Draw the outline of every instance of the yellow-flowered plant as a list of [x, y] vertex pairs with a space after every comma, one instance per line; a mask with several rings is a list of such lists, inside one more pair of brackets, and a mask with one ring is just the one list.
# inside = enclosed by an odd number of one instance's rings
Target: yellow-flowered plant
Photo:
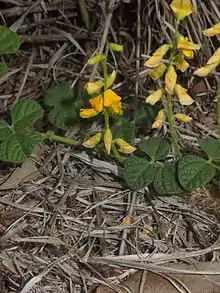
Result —
[[[205, 77], [212, 72], [219, 66], [220, 62], [220, 46], [208, 60], [206, 64], [203, 66], [194, 71], [194, 74], [198, 76]], [[203, 33], [206, 36], [211, 37], [215, 36], [220, 35], [220, 23], [218, 23], [209, 28], [204, 30]], [[217, 78], [219, 85], [218, 83], [217, 98], [217, 105], [218, 123], [218, 135], [220, 139], [220, 83], [218, 78]]]
[[[172, 44], [162, 44], [144, 64], [150, 69], [149, 73], [150, 77], [156, 80], [164, 77], [164, 86], [150, 94], [146, 99], [146, 103], [153, 105], [157, 103], [162, 98], [166, 105], [165, 109], [160, 110], [151, 128], [158, 128], [163, 124], [167, 116], [169, 123], [172, 142], [177, 154], [179, 153], [178, 140], [175, 132], [174, 123], [175, 119], [183, 123], [191, 122], [192, 118], [182, 113], [178, 113], [174, 115], [172, 107], [173, 107], [173, 99], [175, 96], [181, 105], [191, 105], [194, 101], [189, 95], [184, 87], [177, 83], [178, 76], [177, 71], [185, 72], [188, 68], [189, 64], [184, 58], [193, 59], [195, 51], [200, 49], [200, 45], [192, 42], [185, 36], [179, 33], [179, 25], [182, 20], [194, 11], [191, 0], [173, 0], [170, 6], [176, 18], [176, 24]], [[164, 58], [169, 52], [169, 62], [165, 64]]]
[[121, 45], [113, 43], [108, 43], [104, 54], [97, 54], [93, 57], [88, 60], [88, 64], [93, 65], [101, 62], [103, 65], [103, 80], [99, 80], [92, 82], [87, 83], [85, 86], [86, 91], [91, 95], [96, 95], [88, 101], [91, 107], [81, 109], [79, 114], [81, 118], [90, 118], [98, 115], [99, 114], [103, 114], [105, 121], [105, 128], [103, 132], [99, 132], [86, 140], [83, 144], [84, 147], [89, 148], [93, 148], [103, 141], [107, 154], [110, 154], [112, 149], [113, 149], [115, 155], [119, 157], [117, 151], [127, 154], [133, 153], [136, 149], [121, 138], [115, 138], [114, 140], [110, 124], [110, 114], [117, 115], [123, 115], [123, 110], [121, 101], [121, 97], [117, 94], [111, 88], [115, 81], [117, 73], [114, 69], [111, 74], [108, 75], [107, 70], [107, 66], [108, 54], [110, 49], [117, 52], [120, 52], [124, 49]]

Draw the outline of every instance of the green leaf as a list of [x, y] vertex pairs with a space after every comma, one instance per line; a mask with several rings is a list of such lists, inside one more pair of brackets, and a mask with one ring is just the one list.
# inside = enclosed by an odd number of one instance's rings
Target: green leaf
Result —
[[148, 104], [143, 104], [145, 105], [141, 105], [135, 109], [134, 122], [136, 126], [143, 126], [146, 128], [151, 129], [152, 125], [153, 124], [159, 110], [159, 107], [156, 105], [152, 106]]
[[12, 135], [7, 139], [0, 143], [0, 160], [2, 161], [14, 163], [21, 163], [25, 161], [31, 154], [34, 148], [40, 143], [42, 139], [40, 135], [33, 133], [32, 133], [19, 132]]
[[0, 54], [10, 54], [14, 53], [19, 49], [20, 45], [20, 37], [14, 32], [8, 28], [4, 26], [0, 26]]
[[67, 130], [76, 123], [79, 118], [75, 110], [68, 107], [58, 107], [60, 108], [55, 108], [50, 111], [48, 115], [48, 118], [49, 122], [58, 128], [63, 130]]
[[22, 101], [20, 102], [19, 102], [12, 108], [11, 113], [12, 123], [14, 128], [16, 132], [25, 130], [25, 129], [43, 116], [43, 110], [39, 104], [35, 101]]
[[206, 153], [209, 159], [215, 160], [220, 159], [220, 141], [215, 139], [207, 138], [205, 139], [200, 139], [198, 140], [199, 144], [204, 152]]
[[3, 75], [7, 74], [8, 70], [8, 68], [5, 62], [3, 61], [1, 61], [0, 64], [0, 77], [5, 76]]
[[12, 133], [12, 131], [9, 124], [6, 121], [2, 120], [0, 122], [0, 141], [7, 139]]
[[196, 156], [190, 155], [188, 155], [181, 158], [178, 164], [178, 178], [180, 183], [183, 187], [184, 188], [188, 190], [196, 188], [202, 187], [206, 184], [215, 176], [216, 172], [215, 168], [210, 165], [207, 161], [202, 158]]
[[52, 107], [57, 107], [61, 105], [59, 104], [67, 104], [68, 102], [72, 102], [74, 99], [74, 94], [70, 84], [60, 84], [62, 85], [52, 87], [50, 88], [45, 92], [44, 99], [45, 104]]
[[155, 174], [157, 170], [157, 166], [156, 166], [148, 161], [141, 158], [133, 157], [129, 157], [131, 158], [127, 158], [124, 162], [124, 167], [123, 172], [125, 180], [129, 187], [133, 190], [137, 190], [145, 187], [152, 183], [154, 179]]
[[122, 117], [117, 117], [117, 120], [113, 128], [113, 132], [114, 138], [121, 138], [128, 142], [132, 143], [134, 141], [134, 137], [135, 127], [134, 122], [128, 121], [130, 120], [125, 119]]
[[154, 180], [154, 190], [160, 194], [177, 194], [182, 192], [183, 190], [178, 181], [177, 174], [176, 166], [175, 162], [171, 162], [166, 164], [160, 168], [159, 169], [156, 174]]
[[151, 159], [156, 160], [160, 160], [166, 158], [169, 153], [170, 149], [170, 144], [165, 140], [158, 137], [152, 137], [150, 138], [142, 141], [139, 145], [139, 149], [148, 155]]

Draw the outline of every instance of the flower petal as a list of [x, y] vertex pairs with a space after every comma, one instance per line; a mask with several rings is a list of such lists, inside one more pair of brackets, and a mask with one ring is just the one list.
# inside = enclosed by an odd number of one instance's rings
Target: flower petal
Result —
[[194, 54], [193, 50], [181, 50], [183, 54], [183, 55], [189, 59], [193, 59], [194, 58]]
[[177, 84], [176, 83], [175, 89], [175, 93], [177, 96], [180, 102], [180, 104], [185, 105], [191, 105], [194, 101], [187, 93], [187, 89], [186, 89], [181, 86]]
[[154, 80], [157, 80], [163, 76], [167, 69], [167, 66], [163, 63], [161, 64], [149, 71], [149, 73], [150, 77]]
[[177, 48], [183, 50], [198, 50], [202, 47], [198, 44], [195, 44], [189, 41], [185, 38], [183, 39], [181, 39], [177, 41]]
[[87, 148], [93, 148], [100, 142], [102, 137], [102, 133], [100, 132], [91, 137], [83, 143], [83, 146]]
[[162, 59], [167, 52], [170, 48], [170, 45], [169, 44], [165, 44], [161, 46], [154, 52], [154, 53], [147, 62], [146, 61], [144, 65], [148, 67], [153, 68], [157, 66], [161, 63]]
[[114, 142], [118, 147], [119, 145], [119, 152], [125, 153], [126, 154], [130, 154], [132, 153], [137, 149], [122, 139], [120, 138], [117, 139], [115, 139]]
[[160, 100], [164, 93], [164, 89], [162, 88], [160, 89], [159, 89], [155, 91], [150, 95], [146, 98], [146, 103], [151, 104], [149, 105], [154, 105], [156, 103]]
[[191, 0], [173, 0], [170, 6], [173, 11], [175, 15], [178, 20], [182, 20], [187, 16], [191, 14], [194, 10], [193, 6], [192, 5]]
[[123, 113], [122, 105], [120, 101], [118, 102], [116, 102], [112, 104], [110, 108], [111, 108], [112, 112], [118, 114], [118, 115], [122, 115]]
[[116, 78], [116, 72], [114, 69], [111, 74], [108, 76], [107, 81], [107, 88], [111, 87], [113, 84]]
[[214, 63], [219, 63], [220, 61], [220, 49], [219, 47], [209, 59], [207, 63], [209, 65], [213, 64]]
[[181, 113], [178, 113], [173, 116], [179, 121], [183, 123], [188, 123], [193, 119], [189, 116]]
[[182, 72], [184, 72], [188, 69], [189, 65], [190, 64], [186, 61], [185, 60], [181, 55], [176, 55], [174, 61], [174, 65], [175, 63], [176, 68]]
[[113, 90], [109, 89], [105, 91], [104, 94], [104, 105], [105, 107], [109, 107], [113, 104], [117, 102], [121, 101], [121, 97], [116, 94]]
[[89, 100], [90, 103], [93, 109], [97, 112], [101, 112], [103, 108], [103, 99], [102, 95], [100, 95], [96, 97]]
[[165, 87], [167, 92], [171, 94], [173, 94], [174, 88], [176, 84], [177, 76], [175, 69], [173, 65], [170, 65], [166, 73], [165, 78]]
[[90, 118], [95, 116], [99, 113], [97, 112], [93, 109], [81, 109], [79, 115], [81, 118]]
[[218, 23], [214, 25], [208, 29], [204, 30], [203, 33], [204, 35], [212, 37], [210, 36], [214, 36], [220, 34], [220, 23]]
[[201, 77], [205, 77], [206, 76], [215, 69], [215, 67], [219, 64], [217, 63], [215, 64], [214, 62], [214, 64], [206, 65], [194, 71], [193, 74], [197, 75]]
[[158, 113], [154, 123], [153, 122], [152, 128], [155, 129], [160, 127], [163, 123], [165, 119], [165, 110], [163, 109], [161, 109]]
[[99, 92], [103, 86], [104, 85], [103, 81], [99, 80], [100, 81], [92, 82], [88, 82], [85, 86], [86, 91], [91, 95]]
[[105, 148], [107, 152], [108, 156], [109, 155], [111, 151], [112, 141], [112, 133], [110, 129], [111, 128], [106, 128], [104, 135], [104, 140], [103, 138], [104, 142]]

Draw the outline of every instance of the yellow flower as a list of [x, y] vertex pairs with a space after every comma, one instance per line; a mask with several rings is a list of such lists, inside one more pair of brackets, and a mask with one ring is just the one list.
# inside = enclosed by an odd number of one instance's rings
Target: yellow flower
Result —
[[175, 94], [176, 94], [180, 102], [180, 104], [185, 105], [191, 105], [194, 101], [187, 93], [187, 89], [184, 88], [178, 84], [177, 83], [175, 87], [174, 91], [175, 89]]
[[208, 75], [209, 73], [213, 71], [218, 64], [209, 64], [211, 65], [206, 65], [198, 69], [193, 72], [194, 74], [200, 76], [200, 77], [204, 77]]
[[85, 86], [86, 91], [90, 94], [91, 94], [91, 95], [99, 92], [103, 86], [104, 85], [103, 81], [99, 80], [100, 81], [92, 82], [88, 82]]
[[[96, 116], [99, 113], [103, 111], [103, 107], [109, 108], [112, 112], [120, 115], [124, 113], [123, 112], [121, 102], [121, 97], [116, 94], [115, 92], [110, 89], [106, 90], [103, 95], [98, 95], [98, 96], [91, 99], [89, 101], [92, 107], [92, 109], [81, 109], [79, 114], [81, 118], [88, 118]], [[103, 97], [104, 95], [104, 99]]]
[[100, 142], [102, 137], [102, 133], [100, 132], [91, 137], [83, 143], [83, 146], [87, 148], [93, 148]]
[[163, 64], [161, 64], [149, 71], [149, 73], [150, 77], [154, 80], [157, 80], [163, 76], [167, 69], [167, 66], [166, 65], [162, 63]]
[[173, 11], [175, 15], [178, 20], [182, 20], [187, 16], [191, 14], [194, 10], [192, 5], [191, 0], [173, 0], [170, 6]]
[[146, 98], [146, 103], [151, 104], [149, 105], [154, 105], [156, 103], [160, 100], [164, 93], [164, 89], [162, 88], [160, 89], [159, 89], [155, 91], [150, 95]]
[[153, 68], [159, 65], [161, 62], [164, 56], [170, 48], [171, 46], [169, 44], [165, 44], [161, 46], [154, 52], [154, 53], [147, 62], [146, 61], [144, 65], [148, 67]]
[[96, 97], [89, 100], [90, 103], [93, 109], [98, 113], [102, 111], [103, 109], [103, 99], [102, 95], [100, 95]]
[[198, 44], [195, 44], [189, 41], [188, 40], [188, 39], [181, 35], [180, 34], [177, 38], [177, 48], [181, 50], [184, 56], [185, 56], [190, 59], [192, 59], [194, 57], [194, 53], [193, 50], [198, 50], [202, 47]]
[[95, 116], [99, 113], [97, 112], [93, 109], [80, 109], [80, 113], [79, 114], [81, 118], [90, 118]]
[[114, 139], [114, 143], [118, 146], [119, 146], [119, 147], [118, 151], [126, 154], [130, 154], [134, 152], [137, 149], [122, 139], [120, 138], [116, 138], [118, 139]]
[[220, 23], [218, 23], [214, 25], [208, 29], [207, 29], [203, 31], [203, 34], [207, 36], [214, 36], [220, 34]]
[[189, 116], [181, 113], [178, 113], [173, 116], [179, 121], [183, 123], [188, 123], [193, 119]]
[[220, 49], [219, 47], [209, 59], [206, 65], [194, 71], [194, 74], [202, 77], [206, 76], [218, 66], [220, 62]]
[[189, 63], [180, 55], [176, 55], [174, 61], [174, 65], [175, 63], [176, 68], [182, 72], [184, 72], [188, 69], [189, 65]]
[[108, 156], [110, 154], [112, 143], [112, 133], [110, 129], [111, 128], [106, 128], [104, 135], [104, 140], [103, 138], [104, 142], [105, 148], [107, 152]]
[[154, 123], [153, 122], [152, 128], [155, 129], [160, 127], [163, 123], [165, 119], [165, 110], [163, 109], [161, 109], [158, 113]]
[[116, 94], [115, 92], [110, 89], [108, 89], [108, 90], [104, 92], [104, 105], [106, 108], [110, 108], [110, 110], [114, 113], [121, 115], [123, 114], [123, 112], [121, 102], [121, 97]]
[[173, 65], [170, 65], [166, 73], [165, 78], [165, 87], [167, 92], [171, 94], [173, 94], [174, 88], [176, 84], [177, 76], [175, 69]]

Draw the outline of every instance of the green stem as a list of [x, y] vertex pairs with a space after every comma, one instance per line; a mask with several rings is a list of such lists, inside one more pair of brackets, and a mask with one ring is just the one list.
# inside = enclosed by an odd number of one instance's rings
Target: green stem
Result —
[[217, 87], [217, 109], [218, 125], [218, 137], [220, 140], [220, 80], [216, 81], [218, 82]]
[[109, 115], [107, 110], [105, 107], [104, 112], [105, 124], [105, 128], [110, 128], [109, 121]]
[[76, 146], [80, 144], [77, 141], [67, 137], [64, 137], [56, 135], [53, 133], [49, 132], [47, 133], [40, 133], [40, 134], [44, 141], [45, 140], [50, 140], [63, 143], [66, 144], [74, 145]]
[[107, 89], [107, 82], [108, 78], [107, 63], [108, 59], [109, 47], [107, 42], [105, 51], [104, 55], [105, 57], [103, 61], [103, 67], [104, 83], [104, 93]]
[[122, 165], [124, 163], [124, 159], [126, 159], [122, 156], [121, 156], [116, 147], [114, 143], [112, 143], [112, 151], [114, 155], [114, 156]]
[[[178, 137], [177, 137], [174, 125], [174, 116], [172, 108], [172, 94], [168, 93], [167, 96], [167, 114], [170, 130], [171, 139], [174, 150], [176, 155], [180, 156], [180, 152], [178, 142]], [[172, 46], [170, 51], [169, 64], [170, 66], [173, 62], [173, 60], [175, 52], [177, 45], [177, 40], [179, 25], [179, 21], [177, 21], [176, 24], [173, 40]]]
[[172, 109], [172, 96], [171, 94], [167, 94], [167, 116], [169, 124], [171, 138], [172, 144], [174, 148], [175, 154], [179, 156], [180, 154], [179, 146], [178, 144], [178, 140], [175, 129], [174, 124], [174, 117]]

